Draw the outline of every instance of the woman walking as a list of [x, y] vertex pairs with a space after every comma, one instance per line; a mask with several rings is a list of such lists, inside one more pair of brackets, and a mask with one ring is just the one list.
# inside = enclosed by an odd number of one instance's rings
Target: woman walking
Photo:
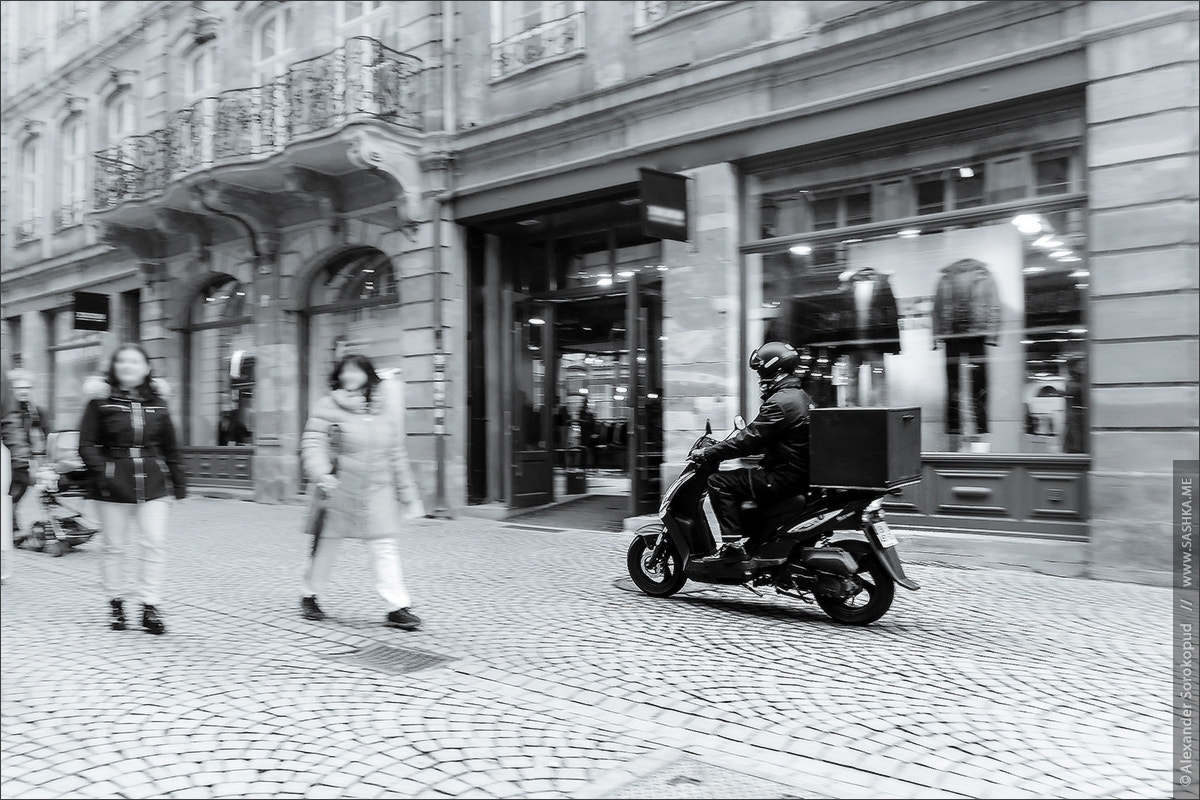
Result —
[[[164, 398], [166, 385], [154, 379], [147, 352], [138, 344], [123, 344], [113, 353], [106, 378], [85, 381], [85, 393], [92, 397], [81, 420], [79, 453], [91, 476], [89, 495], [97, 504], [103, 539], [101, 562], [103, 588], [110, 599], [111, 627], [117, 631], [126, 629], [125, 597], [136, 597], [142, 604], [142, 627], [150, 634], [164, 634], [166, 629], [158, 611], [165, 560], [165, 544], [170, 492], [181, 501], [186, 495], [185, 477], [172, 424]], [[126, 544], [135, 545], [140, 551], [132, 582], [124, 581]], [[135, 543], [128, 534], [129, 523], [136, 515], [138, 535]]]
[[376, 579], [376, 588], [388, 606], [384, 625], [414, 631], [421, 621], [409, 610], [411, 599], [403, 580], [398, 541], [403, 521], [425, 515], [405, 449], [404, 406], [398, 379], [381, 380], [369, 359], [361, 355], [346, 355], [336, 364], [330, 379], [331, 392], [317, 403], [302, 436], [301, 457], [305, 473], [314, 486], [312, 514], [324, 514], [305, 575], [301, 607], [304, 618], [317, 621], [326, 617], [316, 601], [328, 582], [341, 538], [357, 538], [366, 540]]

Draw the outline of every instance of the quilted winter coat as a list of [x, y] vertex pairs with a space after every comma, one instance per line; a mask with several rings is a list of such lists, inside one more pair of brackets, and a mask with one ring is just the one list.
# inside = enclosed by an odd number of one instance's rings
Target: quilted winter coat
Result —
[[[327, 509], [322, 536], [368, 539], [395, 537], [401, 533], [403, 521], [424, 516], [425, 511], [410, 467], [405, 445], [404, 408], [400, 379], [386, 379], [379, 385], [369, 406], [361, 394], [338, 390], [322, 398], [313, 410], [301, 440], [301, 458], [304, 471], [310, 482], [311, 513], [315, 512], [317, 502]], [[328, 494], [315, 490], [316, 481], [335, 470], [340, 486]]]

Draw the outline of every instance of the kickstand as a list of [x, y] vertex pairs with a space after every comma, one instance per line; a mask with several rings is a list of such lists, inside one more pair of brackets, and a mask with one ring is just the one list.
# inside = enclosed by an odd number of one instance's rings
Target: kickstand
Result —
[[742, 587], [748, 590], [760, 597], [764, 596], [763, 594], [752, 587], [748, 584], [743, 584]]

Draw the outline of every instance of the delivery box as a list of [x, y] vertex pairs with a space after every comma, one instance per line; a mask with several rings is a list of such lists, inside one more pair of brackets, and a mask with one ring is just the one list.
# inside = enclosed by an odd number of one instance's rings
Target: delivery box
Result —
[[921, 480], [921, 421], [919, 408], [834, 408], [812, 410], [810, 418], [810, 483], [815, 488], [853, 488], [887, 490]]

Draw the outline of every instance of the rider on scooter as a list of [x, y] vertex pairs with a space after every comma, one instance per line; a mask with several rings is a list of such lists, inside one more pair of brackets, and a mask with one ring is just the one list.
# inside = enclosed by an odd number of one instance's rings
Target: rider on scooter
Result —
[[[747, 557], [746, 548], [738, 540], [742, 538], [740, 507], [743, 502], [754, 501], [761, 507], [807, 492], [809, 487], [808, 422], [812, 399], [801, 387], [800, 378], [794, 373], [799, 365], [799, 356], [793, 345], [771, 341], [759, 347], [750, 356], [749, 365], [758, 375], [763, 400], [757, 417], [742, 430], [715, 445], [693, 451], [689, 458], [703, 467], [715, 470], [708, 479], [708, 493], [726, 545], [705, 560], [740, 561]], [[760, 466], [721, 471], [716, 468], [723, 461], [762, 453]]]

